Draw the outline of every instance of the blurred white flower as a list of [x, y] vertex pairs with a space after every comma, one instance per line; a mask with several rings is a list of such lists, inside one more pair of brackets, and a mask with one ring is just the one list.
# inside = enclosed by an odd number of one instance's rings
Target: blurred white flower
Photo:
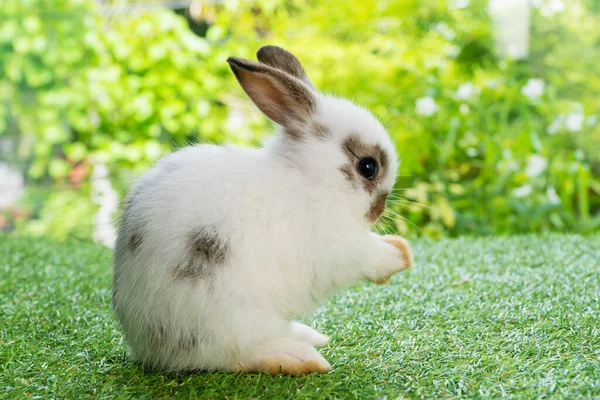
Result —
[[533, 1], [532, 5], [540, 9], [541, 15], [545, 17], [549, 17], [555, 14], [557, 14], [565, 10], [565, 5], [563, 0], [536, 0], [538, 1]]
[[459, 9], [465, 8], [469, 6], [469, 0], [455, 0], [451, 3], [450, 8]]
[[530, 99], [536, 99], [540, 97], [543, 93], [545, 84], [542, 79], [534, 78], [530, 78], [526, 84], [522, 87], [521, 92], [524, 96]]
[[447, 40], [451, 40], [455, 38], [455, 32], [444, 22], [440, 22], [435, 25], [435, 30], [442, 34]]
[[525, 173], [530, 177], [535, 177], [541, 174], [547, 167], [548, 163], [547, 159], [538, 155], [534, 154], [529, 157]]
[[[25, 188], [25, 183], [23, 177], [18, 170], [13, 168], [4, 162], [0, 162], [0, 208], [7, 207], [7, 208], [16, 203], [21, 196]], [[0, 141], [1, 145], [3, 141]]]
[[238, 110], [232, 109], [229, 113], [226, 120], [226, 125], [229, 130], [236, 133], [239, 137], [243, 137], [245, 139], [252, 139], [253, 135], [252, 131], [248, 127], [248, 117], [242, 112]]
[[593, 115], [588, 117], [586, 122], [588, 127], [590, 127], [594, 126], [597, 122], [598, 118], [597, 115]]
[[533, 189], [532, 189], [531, 185], [526, 184], [516, 188], [512, 191], [513, 196], [517, 197], [518, 198], [522, 198], [526, 197], [532, 193]]
[[463, 100], [467, 100], [471, 98], [477, 93], [478, 89], [473, 83], [469, 82], [462, 84], [457, 90], [454, 96], [456, 99]]
[[564, 120], [564, 116], [559, 116], [548, 126], [547, 131], [548, 135], [553, 135], [563, 128]]
[[459, 109], [460, 113], [464, 115], [468, 113], [469, 113], [470, 109], [468, 105], [466, 104], [461, 104], [459, 107]]
[[94, 241], [101, 243], [109, 247], [113, 247], [116, 234], [116, 230], [113, 221], [113, 217], [118, 208], [118, 194], [114, 189], [108, 177], [109, 171], [107, 167], [103, 164], [95, 164], [92, 171], [91, 182], [91, 199], [93, 203], [99, 205], [97, 212], [93, 217], [93, 237]]
[[584, 121], [584, 117], [583, 113], [579, 112], [572, 112], [568, 114], [567, 115], [564, 124], [566, 129], [572, 132], [577, 132], [581, 130], [583, 126]]
[[476, 148], [472, 147], [471, 147], [467, 149], [466, 152], [467, 155], [472, 158], [476, 156], [477, 156], [478, 153]]
[[495, 88], [497, 87], [499, 82], [497, 80], [493, 79], [487, 79], [484, 81], [484, 85], [488, 88]]
[[451, 45], [453, 46], [448, 47], [446, 51], [446, 55], [451, 58], [454, 57], [456, 57], [460, 52], [460, 47], [456, 45]]
[[433, 98], [429, 96], [425, 96], [416, 100], [416, 113], [420, 115], [429, 116], [434, 115], [437, 110], [438, 106]]
[[561, 200], [557, 193], [555, 188], [553, 187], [555, 186], [548, 186], [546, 192], [546, 194], [548, 198], [549, 203], [554, 205], [562, 203], [561, 202]]
[[140, 119], [145, 119], [149, 117], [152, 113], [153, 109], [152, 98], [151, 96], [144, 94], [135, 97], [132, 103], [135, 110]]
[[489, 0], [488, 5], [488, 9], [492, 14], [499, 13], [505, 11], [512, 11], [521, 4], [524, 0]]
[[245, 117], [244, 113], [236, 109], [232, 109], [229, 113], [226, 120], [226, 125], [232, 130], [238, 130], [249, 124]]

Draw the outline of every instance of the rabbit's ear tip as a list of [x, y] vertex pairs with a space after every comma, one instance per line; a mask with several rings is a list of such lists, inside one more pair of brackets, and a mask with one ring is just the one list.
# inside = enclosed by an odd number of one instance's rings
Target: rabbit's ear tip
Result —
[[229, 56], [226, 61], [229, 65], [234, 71], [237, 69], [243, 69], [248, 71], [257, 72], [263, 72], [267, 67], [255, 62], [241, 58], [237, 57]]
[[288, 51], [280, 47], [273, 45], [267, 45], [260, 48], [257, 53], [257, 59], [262, 63], [284, 72], [302, 81], [314, 90], [314, 87], [308, 78], [298, 58]]
[[232, 56], [228, 56], [226, 60], [229, 65], [233, 64], [238, 65], [243, 64], [245, 60], [239, 57]]
[[258, 51], [257, 50], [257, 55], [263, 54], [266, 52], [276, 51], [280, 51], [287, 52], [286, 50], [281, 47], [274, 45], [265, 45], [261, 47], [260, 47]]

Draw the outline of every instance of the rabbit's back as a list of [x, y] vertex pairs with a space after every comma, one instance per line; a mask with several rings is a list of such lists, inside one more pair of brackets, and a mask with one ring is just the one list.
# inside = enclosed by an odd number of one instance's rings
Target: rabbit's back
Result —
[[258, 155], [251, 149], [240, 149], [203, 145], [184, 149], [166, 157], [136, 181], [127, 197], [117, 240], [114, 263], [114, 308], [132, 347], [134, 358], [152, 365], [157, 361], [176, 362], [181, 365], [200, 359], [215, 360], [227, 358], [227, 354], [199, 356], [198, 352], [208, 352], [221, 346], [211, 342], [222, 336], [223, 329], [217, 322], [226, 323], [228, 314], [233, 318], [231, 311], [221, 288], [243, 296], [236, 282], [226, 282], [234, 265], [239, 267], [240, 240], [233, 235], [241, 236], [246, 229], [239, 222], [247, 217], [231, 211], [253, 213], [249, 202], [244, 209], [239, 204], [261, 190], [246, 186], [248, 182], [247, 175], [258, 172], [251, 169], [257, 164], [254, 159]]
[[223, 236], [232, 229], [235, 217], [231, 211], [239, 209], [242, 199], [241, 192], [246, 192], [246, 196], [251, 196], [251, 191], [246, 187], [247, 177], [256, 164], [252, 159], [258, 156], [250, 149], [232, 149], [208, 145], [201, 145], [187, 148], [165, 157], [135, 182], [127, 196], [118, 240], [126, 247], [133, 249], [144, 246], [145, 253], [155, 251], [165, 254], [170, 252], [177, 253], [176, 244], [181, 242], [182, 236], [201, 236], [201, 230], [209, 235], [210, 231], [218, 230]]

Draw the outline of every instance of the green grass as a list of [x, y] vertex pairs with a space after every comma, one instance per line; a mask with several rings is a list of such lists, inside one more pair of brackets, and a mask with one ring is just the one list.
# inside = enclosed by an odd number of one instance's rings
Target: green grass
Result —
[[382, 287], [359, 283], [330, 300], [308, 321], [333, 338], [323, 353], [333, 365], [333, 371], [326, 375], [297, 378], [222, 373], [166, 374], [145, 371], [128, 360], [126, 346], [110, 309], [111, 251], [85, 242], [57, 243], [44, 239], [0, 237], [0, 398], [42, 397], [79, 398], [335, 398], [468, 397], [561, 398], [600, 397], [600, 235], [586, 237], [553, 235], [479, 239], [466, 238], [436, 242], [422, 240], [415, 243], [416, 266], [413, 270], [395, 277], [390, 285]]

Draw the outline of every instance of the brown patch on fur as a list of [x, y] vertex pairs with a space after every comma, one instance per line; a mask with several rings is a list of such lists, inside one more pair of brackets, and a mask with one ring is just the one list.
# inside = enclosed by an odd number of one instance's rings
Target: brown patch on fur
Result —
[[191, 234], [189, 240], [190, 252], [193, 257], [201, 258], [211, 263], [221, 263], [224, 261], [227, 254], [227, 243], [222, 240], [217, 233], [206, 229], [201, 229]]
[[135, 232], [130, 236], [128, 246], [129, 244], [129, 248], [133, 253], [137, 252], [143, 241], [143, 238], [140, 232]]
[[388, 276], [382, 277], [379, 277], [378, 279], [371, 281], [374, 283], [379, 286], [382, 286], [388, 284], [391, 279], [392, 275]]
[[308, 79], [304, 70], [299, 60], [294, 55], [280, 47], [269, 45], [260, 48], [257, 53], [257, 58], [260, 62], [287, 73], [303, 81], [312, 87], [312, 85]]
[[288, 127], [284, 129], [284, 134], [289, 138], [295, 141], [299, 142], [303, 140], [304, 135], [301, 129], [300, 129], [293, 127]]
[[384, 211], [387, 197], [389, 193], [385, 192], [379, 194], [371, 204], [370, 208], [366, 216], [368, 220], [372, 223], [376, 222], [381, 215]]
[[377, 187], [377, 182], [387, 174], [389, 165], [389, 157], [385, 150], [378, 144], [373, 145], [363, 143], [358, 134], [354, 133], [349, 136], [343, 143], [342, 147], [351, 165], [356, 166], [357, 162], [362, 158], [371, 157], [378, 163], [379, 171], [377, 176], [374, 180], [369, 180], [363, 177], [360, 177], [363, 188], [369, 193], [373, 193]]
[[352, 187], [356, 189], [357, 185], [357, 181], [358, 177], [355, 175], [354, 168], [351, 164], [345, 164], [341, 166], [340, 165], [339, 169], [344, 176], [347, 181], [352, 185]]
[[186, 256], [178, 264], [175, 268], [174, 275], [176, 279], [191, 279], [206, 278], [212, 275], [214, 267], [223, 263], [226, 259], [229, 250], [229, 246], [228, 242], [221, 238], [217, 232], [209, 228], [202, 228], [197, 231], [190, 233], [188, 239], [187, 245], [188, 249]]
[[159, 325], [150, 328], [149, 337], [149, 342], [148, 342], [153, 349], [157, 349], [165, 345], [166, 331], [163, 325]]
[[[295, 126], [289, 126], [284, 128], [284, 134], [289, 138], [295, 141], [300, 142], [305, 138], [306, 134], [302, 129]], [[310, 132], [316, 137], [322, 139], [329, 137], [332, 134], [326, 126], [322, 124], [317, 122], [313, 122], [310, 128]]]
[[372, 282], [378, 285], [383, 285], [388, 283], [394, 274], [410, 268], [412, 267], [412, 253], [409, 245], [407, 241], [403, 238], [398, 236], [392, 235], [381, 236], [382, 240], [395, 247], [399, 250], [399, 258], [401, 262], [399, 266], [396, 270], [392, 272], [387, 275], [383, 275], [375, 278], [367, 278]]
[[360, 136], [356, 133], [349, 136], [344, 142], [343, 147], [346, 155], [360, 158], [365, 157], [373, 157], [378, 163], [382, 170], [379, 175], [381, 176], [387, 171], [384, 171], [388, 168], [389, 160], [388, 155], [384, 149], [378, 144], [373, 145], [364, 143], [360, 140]]
[[177, 350], [181, 352], [189, 352], [197, 348], [198, 344], [198, 339], [196, 335], [191, 334], [189, 335], [182, 335], [179, 339], [177, 343]]
[[372, 180], [364, 179], [363, 177], [362, 181], [363, 187], [369, 194], [371, 194], [376, 190], [377, 186], [377, 184], [375, 180], [370, 181]]
[[317, 122], [313, 122], [312, 125], [311, 130], [314, 136], [323, 139], [328, 137], [331, 136], [331, 133], [327, 126], [326, 126], [321, 123]]
[[289, 126], [295, 121], [307, 121], [316, 108], [316, 99], [310, 88], [305, 84], [291, 76], [287, 73], [268, 65], [230, 56], [227, 60], [238, 81], [246, 93], [260, 110], [273, 121], [283, 126]]
[[149, 328], [149, 332], [148, 343], [152, 350], [166, 349], [175, 354], [182, 352], [189, 352], [197, 348], [199, 341], [197, 336], [192, 333], [184, 333], [172, 335], [163, 325], [157, 325]]
[[403, 267], [399, 271], [411, 268], [413, 263], [412, 250], [411, 252], [410, 246], [407, 240], [399, 236], [393, 235], [387, 235], [382, 237], [383, 240], [390, 244], [394, 246], [398, 249], [400, 253], [400, 257], [403, 263]]

